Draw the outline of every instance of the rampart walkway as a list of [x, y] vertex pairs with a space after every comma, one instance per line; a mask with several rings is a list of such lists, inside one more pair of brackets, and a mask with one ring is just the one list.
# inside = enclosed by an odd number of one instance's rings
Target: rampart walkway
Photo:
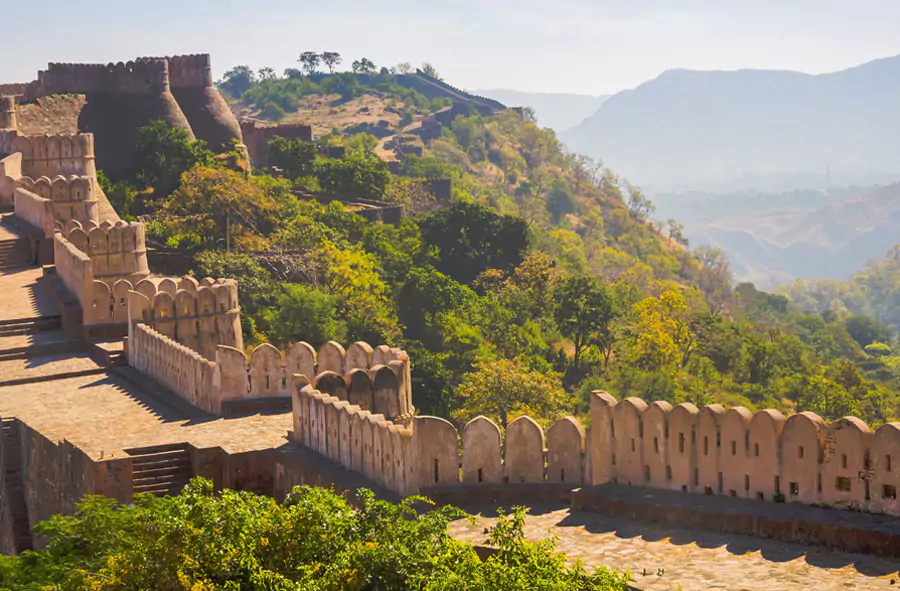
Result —
[[[900, 563], [862, 554], [841, 553], [743, 536], [691, 531], [641, 523], [561, 508], [535, 506], [526, 521], [526, 538], [535, 541], [553, 535], [558, 537], [558, 548], [572, 560], [580, 559], [589, 567], [603, 566], [631, 571], [636, 588], [647, 591], [674, 591], [680, 587], [685, 591], [706, 591], [716, 589], [735, 591], [807, 590], [824, 591], [853, 589], [860, 591], [890, 589], [890, 579], [898, 579], [897, 573]], [[450, 531], [457, 538], [479, 544], [485, 541], [484, 529], [496, 521], [494, 507], [464, 506], [467, 511], [477, 515], [475, 525], [460, 520], [451, 524]]]

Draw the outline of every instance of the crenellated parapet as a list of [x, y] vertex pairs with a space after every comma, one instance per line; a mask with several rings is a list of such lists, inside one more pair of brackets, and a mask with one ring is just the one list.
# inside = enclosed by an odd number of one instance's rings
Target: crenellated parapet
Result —
[[199, 88], [212, 87], [213, 83], [211, 63], [211, 58], [209, 54], [194, 54], [168, 57], [170, 82], [173, 89], [186, 88]]
[[243, 342], [240, 320], [237, 283], [232, 279], [217, 279], [206, 278], [199, 281], [191, 277], [186, 276], [181, 278], [148, 278], [138, 282], [127, 292], [125, 284], [113, 286], [112, 296], [117, 305], [131, 311], [123, 313], [130, 321], [130, 326], [142, 322], [168, 338], [197, 352], [207, 359], [215, 361], [219, 345], [242, 350]]
[[168, 62], [163, 59], [139, 59], [134, 61], [103, 64], [50, 63], [46, 70], [38, 72], [36, 87], [39, 96], [58, 94], [87, 94], [104, 93], [123, 94], [156, 93], [164, 92], [169, 90]]
[[[72, 175], [88, 176], [96, 179], [96, 168], [94, 150], [94, 139], [92, 134], [26, 136], [17, 133], [8, 136], [11, 152], [21, 152], [23, 162], [23, 174], [35, 178], [43, 176], [52, 177], [59, 175], [67, 176]], [[4, 139], [0, 137], [0, 151]]]
[[[592, 393], [590, 430], [573, 417], [562, 418], [545, 431], [539, 423], [525, 415], [514, 419], [504, 431], [488, 418], [476, 417], [459, 430], [451, 423], [438, 417], [416, 416], [409, 425], [410, 438], [403, 452], [403, 481], [398, 480], [397, 464], [381, 464], [369, 417], [372, 413], [346, 397], [323, 391], [320, 385], [297, 386], [294, 395], [294, 427], [292, 439], [379, 483], [401, 486], [404, 494], [426, 492], [431, 488], [473, 487], [526, 484], [577, 487], [613, 483], [707, 495], [824, 506], [900, 516], [898, 455], [900, 451], [900, 423], [884, 424], [874, 431], [857, 417], [846, 417], [830, 423], [813, 413], [803, 412], [787, 417], [771, 409], [753, 413], [741, 407], [727, 409], [718, 404], [699, 408], [691, 404], [647, 403], [634, 397], [619, 401], [604, 391]], [[362, 438], [363, 459], [354, 463], [352, 450], [358, 436]]]
[[[66, 223], [64, 230], [67, 240], [89, 256], [92, 262], [94, 278], [113, 287], [117, 281], [123, 279], [136, 283], [149, 275], [144, 224], [137, 222], [128, 222], [120, 221], [114, 224], [107, 222], [99, 224], [94, 220], [83, 224], [73, 219]], [[124, 322], [125, 316], [119, 321]]]
[[18, 181], [19, 190], [37, 195], [51, 202], [54, 216], [53, 220], [63, 226], [71, 221], [97, 224], [99, 220], [98, 202], [96, 182], [93, 177], [71, 175], [67, 177], [60, 175], [51, 178], [44, 176], [33, 179], [29, 176], [23, 176]]
[[270, 344], [258, 345], [247, 358], [241, 350], [218, 347], [216, 362], [222, 383], [231, 384], [222, 392], [226, 400], [256, 399], [278, 397], [288, 398], [297, 385], [311, 384], [320, 391], [385, 417], [392, 422], [408, 423], [415, 412], [412, 406], [409, 357], [404, 351], [384, 345], [374, 348], [363, 342], [354, 343], [345, 351], [341, 345], [333, 341], [325, 344], [317, 352], [309, 343], [301, 342], [293, 344], [283, 353]]
[[881, 426], [874, 432], [859, 418], [847, 417], [829, 424], [813, 413], [805, 412], [785, 417], [775, 410], [763, 410], [754, 414], [741, 407], [726, 409], [719, 404], [699, 408], [689, 403], [672, 406], [664, 402], [646, 403], [636, 397], [618, 401], [608, 394], [596, 391], [592, 396], [590, 451], [592, 484], [615, 482], [696, 493], [772, 501], [778, 500], [900, 515], [896, 494], [900, 478], [894, 464], [900, 452], [900, 424], [893, 423]]
[[347, 470], [362, 474], [382, 486], [403, 496], [415, 494], [420, 488], [416, 446], [413, 429], [389, 421], [381, 414], [373, 412], [353, 403], [322, 392], [310, 385], [297, 388], [293, 396], [294, 416], [294, 429], [291, 435], [293, 440], [333, 461]]

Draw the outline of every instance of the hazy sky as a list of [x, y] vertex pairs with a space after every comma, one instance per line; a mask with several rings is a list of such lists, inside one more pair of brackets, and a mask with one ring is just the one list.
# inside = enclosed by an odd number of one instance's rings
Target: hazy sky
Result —
[[838, 70], [880, 57], [900, 54], [900, 1], [887, 0], [447, 0], [441, 3], [418, 0], [371, 1], [345, 0], [219, 0], [215, 2], [196, 0], [45, 0], [39, 3], [15, 0], [4, 5], [4, 26], [22, 25], [21, 33], [9, 35], [0, 56], [0, 82], [28, 81], [48, 62], [95, 62], [126, 61], [135, 56], [210, 52], [217, 77], [231, 65], [270, 66], [280, 71], [292, 66], [302, 50], [340, 51], [346, 64], [363, 55], [379, 65], [432, 62], [449, 82], [466, 89], [506, 87], [518, 90], [604, 94], [635, 86], [671, 68], [708, 69], [775, 68], [817, 73]]

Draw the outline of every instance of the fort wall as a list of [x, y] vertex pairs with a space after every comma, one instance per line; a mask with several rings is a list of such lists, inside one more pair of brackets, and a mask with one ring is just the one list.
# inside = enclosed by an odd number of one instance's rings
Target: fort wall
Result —
[[[94, 136], [88, 132], [74, 135], [49, 135], [27, 136], [16, 133], [8, 133], [5, 141], [10, 144], [10, 152], [22, 152], [22, 174], [34, 178], [45, 176], [51, 178], [61, 175], [67, 177], [73, 175], [90, 177], [96, 179], [96, 167], [94, 155]], [[4, 140], [0, 132], [0, 152], [4, 145]]]
[[86, 325], [91, 323], [90, 320], [97, 315], [93, 310], [98, 303], [93, 294], [94, 279], [92, 263], [88, 255], [77, 248], [58, 231], [54, 236], [54, 257], [57, 274], [67, 289], [78, 301], [82, 308]]
[[259, 167], [269, 166], [268, 144], [274, 137], [279, 136], [289, 139], [299, 139], [305, 142], [312, 142], [312, 129], [310, 125], [296, 124], [289, 124], [270, 126], [261, 126], [251, 120], [242, 120], [240, 125], [243, 141], [246, 146], [253, 165]]
[[45, 71], [39, 71], [34, 91], [39, 96], [59, 94], [126, 93], [130, 94], [147, 93], [161, 93], [169, 90], [169, 63], [164, 59], [145, 58], [134, 61], [103, 64], [50, 63]]
[[16, 188], [14, 195], [14, 209], [17, 219], [23, 220], [39, 230], [46, 239], [52, 237], [55, 227], [55, 219], [52, 201], [28, 190], [23, 188]]
[[18, 180], [22, 178], [22, 155], [19, 153], [14, 153], [0, 159], [0, 206], [4, 209], [8, 209], [14, 205], [14, 196]]
[[[126, 280], [135, 283], [149, 275], [145, 237], [145, 227], [143, 223], [118, 221], [115, 225], [105, 221], [100, 225], [94, 219], [84, 224], [73, 218], [65, 223], [65, 235], [68, 241], [91, 258], [93, 267], [94, 279], [108, 284], [112, 289], [119, 280]], [[123, 315], [122, 322], [127, 319]]]
[[[385, 419], [342, 397], [322, 391], [321, 383], [297, 388], [294, 394], [294, 440], [350, 469], [403, 494], [439, 489], [451, 498], [455, 486], [461, 495], [479, 487], [496, 489], [497, 485], [542, 485], [572, 488], [611, 483], [706, 495], [792, 503], [900, 515], [898, 455], [900, 451], [900, 423], [885, 424], [873, 432], [865, 423], [852, 416], [827, 424], [814, 413], [803, 412], [787, 418], [770, 409], [751, 414], [747, 409], [712, 405], [699, 409], [691, 404], [646, 403], [634, 397], [619, 401], [604, 392], [593, 392], [590, 431], [570, 416], [557, 421], [545, 432], [535, 420], [523, 415], [509, 424], [504, 434], [489, 418], [476, 417], [459, 432], [452, 423], [436, 417], [418, 416], [409, 424], [408, 445], [399, 452], [394, 448], [390, 467], [382, 460], [388, 443], [376, 444], [374, 425]], [[358, 452], [353, 451], [357, 436], [364, 437]], [[405, 466], [401, 481], [396, 471], [399, 465]]]
[[[140, 321], [177, 343], [188, 347], [209, 360], [216, 360], [217, 347], [221, 345], [240, 350], [244, 348], [239, 313], [237, 283], [230, 279], [215, 280], [208, 278], [198, 281], [190, 276], [179, 278], [161, 278], [143, 279], [132, 286], [119, 282], [113, 286], [112, 294], [117, 312], [134, 323]], [[122, 307], [127, 308], [123, 314]]]

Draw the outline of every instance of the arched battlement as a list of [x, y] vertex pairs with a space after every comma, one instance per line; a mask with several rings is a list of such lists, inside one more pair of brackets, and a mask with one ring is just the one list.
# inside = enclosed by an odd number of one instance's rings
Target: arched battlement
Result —
[[643, 453], [645, 472], [645, 480], [651, 486], [662, 488], [669, 488], [671, 479], [668, 470], [668, 444], [669, 416], [672, 411], [672, 406], [668, 402], [659, 401], [651, 403], [644, 412], [643, 427]]
[[575, 486], [580, 486], [583, 482], [584, 454], [586, 435], [586, 431], [579, 421], [573, 417], [564, 417], [551, 426], [547, 433], [547, 482], [569, 483]]

